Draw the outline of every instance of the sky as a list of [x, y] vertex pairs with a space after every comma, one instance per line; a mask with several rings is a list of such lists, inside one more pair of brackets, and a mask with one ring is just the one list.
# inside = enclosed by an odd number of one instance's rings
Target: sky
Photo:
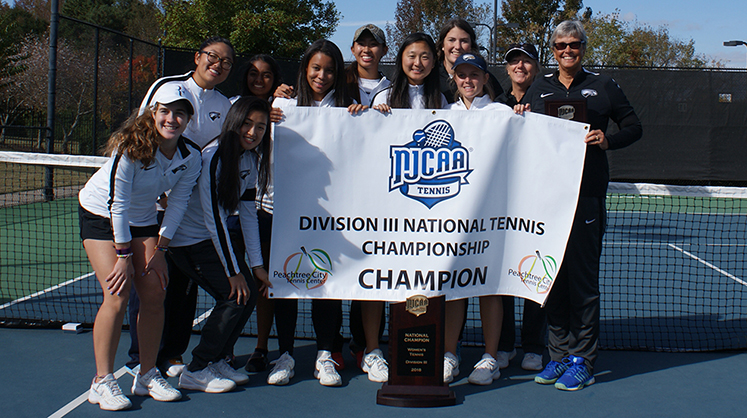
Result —
[[[729, 40], [741, 40], [747, 42], [747, 0], [628, 0], [624, 1], [600, 0], [583, 0], [583, 6], [592, 8], [594, 13], [611, 14], [618, 8], [622, 19], [633, 20], [656, 27], [666, 24], [672, 37], [683, 41], [694, 40], [696, 53], [720, 60], [729, 68], [747, 68], [747, 47], [743, 45], [736, 47], [724, 47], [723, 42]], [[387, 22], [393, 23], [397, 0], [362, 1], [358, 0], [335, 0], [335, 4], [342, 17], [336, 32], [331, 38], [342, 50], [346, 60], [353, 59], [349, 49], [355, 30], [364, 24], [373, 23], [384, 29]], [[475, 0], [476, 5], [483, 2]], [[500, 20], [500, 1], [498, 2]]]

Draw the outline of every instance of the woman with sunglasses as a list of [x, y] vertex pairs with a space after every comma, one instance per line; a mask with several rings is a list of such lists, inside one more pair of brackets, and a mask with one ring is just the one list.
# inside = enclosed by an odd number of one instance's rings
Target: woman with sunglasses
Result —
[[[563, 21], [553, 32], [550, 42], [559, 69], [533, 82], [527, 93], [527, 101], [534, 112], [544, 112], [546, 99], [585, 100], [587, 120], [591, 127], [584, 140], [587, 145], [579, 199], [563, 262], [546, 302], [546, 309], [549, 333], [548, 344], [551, 361], [534, 379], [541, 384], [553, 384], [560, 390], [577, 390], [594, 383], [593, 368], [597, 356], [600, 312], [599, 267], [606, 216], [605, 200], [609, 174], [606, 150], [624, 148], [642, 137], [642, 125], [622, 90], [612, 78], [584, 69], [582, 65], [587, 39], [583, 25], [577, 21]], [[620, 131], [608, 134], [607, 129], [610, 118], [618, 125]]]
[[[511, 86], [495, 100], [512, 107], [520, 104], [526, 104], [527, 97], [526, 93], [536, 77], [542, 71], [538, 59], [538, 53], [534, 45], [527, 43], [509, 45], [505, 58], [506, 63], [505, 68], [511, 82]], [[544, 310], [535, 302], [525, 300], [524, 304], [521, 337], [521, 346], [524, 352], [524, 356], [521, 365], [522, 369], [538, 371], [542, 369], [542, 353], [545, 347], [546, 323]], [[515, 344], [515, 299], [511, 296], [503, 296], [503, 321], [501, 335], [496, 360], [500, 369], [508, 367], [510, 360], [516, 355]]]

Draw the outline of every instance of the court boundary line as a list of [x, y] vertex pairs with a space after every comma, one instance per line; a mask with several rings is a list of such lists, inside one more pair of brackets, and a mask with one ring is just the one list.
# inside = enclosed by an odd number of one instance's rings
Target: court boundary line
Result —
[[[64, 406], [53, 413], [47, 418], [61, 418], [68, 414], [84, 403], [88, 400], [89, 389]], [[118, 380], [127, 373], [125, 366], [114, 372], [115, 379]]]
[[76, 282], [90, 277], [96, 274], [94, 272], [90, 272], [81, 276], [53, 286], [48, 288], [12, 301], [0, 306], [0, 310], [3, 310], [17, 304], [34, 298], [40, 296]]
[[673, 244], [669, 243], [668, 246], [684, 254], [716, 271], [729, 278], [747, 287], [747, 282], [724, 270], [712, 264], [707, 261], [702, 259], [687, 251]]

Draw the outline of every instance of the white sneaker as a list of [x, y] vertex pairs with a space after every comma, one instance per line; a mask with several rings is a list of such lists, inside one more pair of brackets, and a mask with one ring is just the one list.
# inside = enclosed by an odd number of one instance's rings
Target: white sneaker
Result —
[[171, 386], [162, 376], [157, 368], [154, 367], [145, 374], [147, 375], [141, 376], [139, 372], [133, 379], [132, 394], [140, 396], [149, 396], [158, 401], [175, 401], [181, 399], [181, 392]]
[[522, 369], [527, 370], [534, 371], [538, 371], [543, 370], [542, 355], [534, 353], [525, 353], [521, 365]]
[[98, 404], [102, 410], [109, 410], [111, 411], [129, 409], [132, 405], [130, 400], [123, 394], [113, 374], [109, 373], [98, 383], [94, 379], [91, 385], [88, 396], [88, 401], [93, 404]]
[[510, 352], [498, 351], [495, 359], [497, 362], [499, 369], [503, 369], [508, 367], [509, 361], [513, 359], [516, 355], [516, 349], [514, 349]]
[[287, 385], [292, 377], [294, 377], [294, 370], [295, 362], [292, 356], [290, 356], [288, 352], [284, 352], [278, 359], [274, 361], [274, 365], [267, 378], [267, 383], [271, 385]]
[[500, 370], [496, 360], [489, 354], [485, 352], [479, 362], [475, 365], [473, 370], [468, 378], [469, 383], [477, 385], [490, 385], [492, 382], [500, 377]]
[[228, 362], [224, 359], [212, 364], [214, 369], [219, 376], [229, 379], [233, 381], [238, 385], [242, 385], [249, 382], [249, 377], [245, 374], [235, 369], [227, 363]]
[[182, 360], [180, 356], [179, 358], [175, 358], [167, 360], [166, 375], [173, 378], [179, 377], [186, 366]]
[[383, 383], [388, 381], [389, 370], [387, 362], [383, 357], [383, 352], [379, 349], [374, 349], [363, 357], [361, 364], [362, 370], [368, 374], [368, 378], [370, 381]]
[[342, 381], [341, 377], [335, 368], [336, 362], [332, 359], [330, 351], [323, 350], [319, 350], [316, 358], [314, 376], [318, 379], [323, 386], [342, 386]]
[[222, 377], [214, 368], [212, 363], [202, 370], [191, 372], [186, 368], [182, 372], [179, 379], [179, 387], [185, 389], [189, 389], [201, 391], [208, 393], [221, 393], [231, 391], [236, 387], [236, 383], [232, 380]]
[[444, 376], [444, 383], [449, 383], [453, 381], [455, 377], [459, 374], [459, 360], [454, 354], [450, 352], [446, 352], [444, 356], [444, 370], [443, 368]]

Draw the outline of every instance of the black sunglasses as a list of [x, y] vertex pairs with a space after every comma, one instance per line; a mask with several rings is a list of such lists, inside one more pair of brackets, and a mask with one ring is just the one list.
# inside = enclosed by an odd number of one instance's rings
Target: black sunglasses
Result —
[[581, 46], [585, 44], [587, 42], [583, 41], [576, 41], [568, 43], [562, 42], [557, 42], [553, 44], [553, 46], [556, 50], [561, 51], [565, 50], [568, 46], [569, 47], [573, 50], [577, 50], [581, 48]]

